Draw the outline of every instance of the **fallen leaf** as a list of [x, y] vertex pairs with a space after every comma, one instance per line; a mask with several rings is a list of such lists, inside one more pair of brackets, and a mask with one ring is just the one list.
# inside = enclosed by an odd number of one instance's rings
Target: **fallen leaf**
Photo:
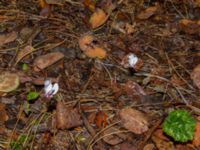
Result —
[[200, 146], [200, 122], [197, 122], [196, 127], [196, 128], [193, 141], [192, 142], [193, 145], [197, 147]]
[[191, 74], [191, 78], [196, 86], [200, 89], [200, 64], [196, 66], [193, 70]]
[[125, 143], [120, 144], [120, 150], [137, 150], [137, 147], [127, 142], [123, 142]]
[[128, 95], [132, 97], [137, 96], [142, 96], [140, 97], [145, 96], [147, 95], [141, 86], [137, 83], [131, 80], [129, 80], [129, 82], [128, 80], [124, 86], [124, 90], [127, 94]]
[[96, 5], [96, 1], [94, 0], [84, 0], [83, 2], [84, 6], [88, 8], [90, 11], [94, 12], [95, 10]]
[[97, 47], [93, 47], [95, 48], [89, 49], [86, 51], [85, 50], [85, 54], [89, 57], [93, 58], [97, 58], [102, 59], [106, 57], [106, 52], [103, 48]]
[[157, 6], [153, 6], [149, 7], [140, 13], [137, 17], [139, 19], [144, 20], [150, 18], [152, 16], [158, 11], [159, 5], [155, 5]]
[[89, 21], [93, 29], [98, 27], [104, 24], [107, 20], [109, 16], [101, 9], [97, 8], [99, 9], [95, 9], [97, 10], [91, 15], [93, 16], [91, 16]]
[[195, 7], [200, 7], [200, 0], [195, 0], [194, 3]]
[[154, 136], [152, 136], [152, 139], [154, 143], [155, 143], [157, 148], [160, 150], [175, 150], [175, 145], [174, 147], [173, 142], [163, 140], [158, 137]]
[[155, 149], [155, 145], [153, 144], [148, 144], [144, 146], [143, 150], [154, 150]]
[[79, 114], [77, 109], [73, 109], [65, 106], [63, 102], [61, 101], [60, 100], [57, 104], [56, 109], [56, 127], [59, 129], [68, 129], [76, 127], [82, 125], [82, 122], [80, 114]]
[[103, 128], [107, 126], [108, 125], [107, 118], [108, 120], [108, 115], [104, 112], [101, 111], [97, 113], [96, 118], [96, 124], [98, 128]]
[[16, 64], [22, 59], [29, 54], [35, 51], [35, 50], [32, 46], [28, 45], [27, 46], [23, 48], [23, 49], [18, 52], [16, 59]]
[[94, 40], [95, 42], [95, 40], [93, 36], [91, 35], [85, 35], [79, 39], [79, 46], [80, 48], [85, 54], [86, 55], [89, 57], [93, 58], [97, 58], [102, 59], [106, 57], [106, 51], [102, 48], [98, 46], [100, 45], [95, 44]]
[[34, 71], [39, 71], [46, 68], [47, 67], [53, 64], [58, 61], [64, 57], [63, 53], [59, 52], [54, 52], [44, 55], [40, 56], [34, 60], [34, 65], [33, 63], [34, 67]]
[[122, 121], [123, 126], [130, 131], [136, 134], [141, 134], [147, 131], [148, 129], [148, 121], [144, 114], [141, 112], [137, 110], [130, 108], [125, 108], [121, 110], [119, 114]]
[[180, 26], [183, 31], [189, 34], [198, 34], [200, 29], [200, 26], [199, 21], [196, 21], [188, 19], [183, 19], [181, 20], [180, 21]]
[[0, 122], [1, 124], [8, 120], [9, 118], [9, 117], [6, 111], [6, 105], [1, 103], [0, 104], [0, 114], [1, 118], [0, 116]]
[[121, 133], [111, 134], [115, 132], [120, 132], [120, 130], [114, 127], [111, 127], [109, 128], [103, 132], [103, 139], [107, 144], [114, 145], [118, 144], [122, 142], [123, 142], [124, 138], [125, 140], [125, 135]]
[[0, 74], [0, 92], [10, 92], [16, 89], [17, 89], [17, 88], [19, 85], [19, 79], [18, 75], [14, 73], [4, 72]]
[[1, 46], [8, 43], [13, 42], [17, 37], [17, 33], [14, 31], [9, 33], [4, 34], [0, 34], [0, 46]]
[[120, 21], [118, 22], [114, 22], [112, 25], [113, 28], [118, 31], [125, 34], [131, 34], [135, 32], [134, 25], [132, 25], [128, 23], [122, 22], [124, 21]]

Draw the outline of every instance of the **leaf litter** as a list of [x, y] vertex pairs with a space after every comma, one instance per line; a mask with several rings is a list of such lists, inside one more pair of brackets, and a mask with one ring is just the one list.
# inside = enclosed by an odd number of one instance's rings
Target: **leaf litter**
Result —
[[155, 149], [198, 149], [200, 145], [199, 138], [199, 122], [197, 122], [194, 140], [184, 143], [177, 143], [163, 133], [162, 124], [168, 113], [179, 108], [189, 111], [197, 121], [200, 113], [199, 108], [200, 104], [199, 99], [200, 77], [199, 68], [200, 62], [199, 53], [200, 49], [199, 38], [200, 21], [199, 14], [200, 0], [190, 1], [160, 1], [146, 0], [142, 1], [114, 0], [85, 0], [81, 1], [71, 0], [50, 0], [30, 1], [19, 0], [1, 1], [0, 16], [1, 23], [0, 32], [0, 113], [2, 117], [0, 127], [0, 149], [71, 149], [83, 150], [87, 149], [102, 150], [108, 149], [112, 150]]

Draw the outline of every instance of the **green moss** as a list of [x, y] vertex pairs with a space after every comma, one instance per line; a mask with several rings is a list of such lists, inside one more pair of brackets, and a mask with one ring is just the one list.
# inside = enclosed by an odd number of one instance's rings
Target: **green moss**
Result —
[[172, 137], [175, 141], [182, 142], [186, 142], [193, 139], [195, 130], [196, 122], [189, 112], [188, 112], [184, 110], [176, 110], [171, 112], [170, 112], [168, 116], [165, 120], [163, 125], [163, 129], [166, 134]]

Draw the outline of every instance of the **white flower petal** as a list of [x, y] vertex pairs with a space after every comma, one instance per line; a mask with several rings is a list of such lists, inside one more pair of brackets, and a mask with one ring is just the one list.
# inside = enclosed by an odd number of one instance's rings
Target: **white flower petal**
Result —
[[128, 61], [130, 66], [133, 67], [137, 64], [138, 60], [138, 57], [136, 55], [132, 54], [131, 53], [128, 57]]
[[55, 83], [52, 88], [52, 93], [53, 91], [52, 95], [54, 95], [58, 92], [59, 88], [59, 87], [58, 83]]

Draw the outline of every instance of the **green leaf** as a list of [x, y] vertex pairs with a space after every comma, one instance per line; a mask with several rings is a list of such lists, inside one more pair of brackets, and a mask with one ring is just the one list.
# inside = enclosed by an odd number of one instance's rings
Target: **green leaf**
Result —
[[30, 69], [29, 68], [28, 64], [24, 63], [22, 66], [22, 70], [26, 72]]
[[29, 92], [29, 94], [27, 96], [27, 100], [30, 101], [37, 99], [39, 97], [39, 93], [37, 92]]
[[170, 112], [168, 116], [165, 120], [163, 125], [163, 129], [166, 134], [170, 136], [176, 141], [181, 142], [185, 142], [193, 140], [195, 130], [196, 122], [194, 118], [192, 117], [190, 113], [184, 110], [177, 110]]

